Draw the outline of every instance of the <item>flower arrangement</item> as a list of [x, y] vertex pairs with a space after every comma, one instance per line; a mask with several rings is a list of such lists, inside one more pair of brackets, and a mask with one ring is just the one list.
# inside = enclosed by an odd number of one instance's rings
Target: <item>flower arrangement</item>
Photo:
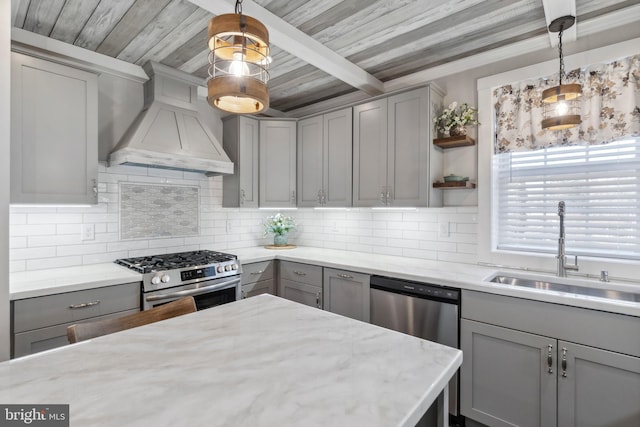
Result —
[[453, 129], [458, 129], [463, 128], [469, 125], [479, 124], [475, 117], [478, 109], [471, 107], [466, 103], [459, 105], [454, 100], [448, 107], [443, 110], [441, 114], [434, 118], [434, 123], [438, 132], [448, 134]]
[[264, 228], [265, 226], [264, 235], [273, 234], [277, 236], [285, 235], [296, 228], [296, 223], [294, 218], [289, 216], [285, 216], [280, 213], [268, 217], [264, 222]]

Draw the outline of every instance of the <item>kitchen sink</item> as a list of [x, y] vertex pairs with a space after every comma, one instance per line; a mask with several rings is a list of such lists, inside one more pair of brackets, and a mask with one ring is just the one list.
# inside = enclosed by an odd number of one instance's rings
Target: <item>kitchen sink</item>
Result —
[[491, 282], [520, 287], [569, 293], [602, 298], [620, 301], [640, 302], [640, 293], [590, 287], [555, 282], [547, 279], [538, 279], [514, 276], [501, 273], [498, 273], [487, 281]]

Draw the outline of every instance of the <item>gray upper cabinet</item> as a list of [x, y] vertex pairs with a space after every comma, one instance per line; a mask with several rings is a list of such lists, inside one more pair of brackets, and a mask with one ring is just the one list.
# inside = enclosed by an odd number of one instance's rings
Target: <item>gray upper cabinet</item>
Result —
[[387, 178], [387, 98], [355, 106], [353, 110], [353, 206], [386, 206]]
[[354, 107], [354, 202], [354, 206], [442, 206], [442, 196], [432, 191], [432, 182], [442, 171], [442, 153], [432, 145], [431, 104], [430, 97], [432, 89], [426, 87], [398, 94]]
[[305, 207], [314, 207], [321, 206], [338, 207], [351, 206], [352, 182], [352, 109], [349, 108], [298, 121], [298, 206]]
[[82, 70], [17, 53], [12, 53], [11, 98], [11, 203], [34, 203], [93, 204], [97, 203], [98, 126], [98, 87], [96, 75]]
[[234, 115], [223, 118], [223, 146], [225, 151], [234, 165], [234, 175], [223, 175], [223, 207], [239, 207], [258, 208], [258, 195], [259, 129], [259, 120], [243, 116]]
[[259, 167], [260, 186], [259, 197], [259, 207], [296, 207], [296, 122], [281, 120], [260, 120]]

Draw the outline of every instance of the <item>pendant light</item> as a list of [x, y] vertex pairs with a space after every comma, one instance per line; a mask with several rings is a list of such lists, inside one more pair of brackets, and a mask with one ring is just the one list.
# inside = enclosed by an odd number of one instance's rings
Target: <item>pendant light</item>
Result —
[[209, 63], [208, 72], [208, 104], [227, 112], [243, 114], [257, 114], [269, 108], [269, 93], [267, 85], [269, 78], [268, 70], [270, 61], [269, 52], [269, 34], [265, 26], [259, 21], [253, 18], [242, 14], [242, 0], [236, 0], [235, 14], [227, 14], [219, 15], [211, 19], [208, 26]]
[[560, 130], [570, 128], [581, 123], [579, 98], [581, 95], [582, 88], [580, 84], [563, 84], [562, 81], [565, 76], [562, 46], [562, 37], [563, 31], [571, 27], [575, 22], [575, 17], [570, 15], [557, 18], [550, 23], [549, 27], [549, 31], [554, 32], [558, 32], [559, 42], [559, 58], [560, 62], [559, 79], [559, 85], [545, 90], [542, 92], [543, 112], [542, 128], [548, 130]]

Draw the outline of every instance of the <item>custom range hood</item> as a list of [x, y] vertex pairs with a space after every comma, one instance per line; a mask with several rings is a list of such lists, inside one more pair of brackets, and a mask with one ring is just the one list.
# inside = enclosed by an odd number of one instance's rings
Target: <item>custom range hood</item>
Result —
[[208, 175], [233, 174], [233, 164], [212, 132], [198, 113], [197, 94], [198, 79], [188, 74], [154, 62], [147, 62], [143, 67], [150, 79], [144, 86], [144, 108], [127, 131], [121, 140], [109, 156], [109, 164], [126, 164], [201, 172]]

